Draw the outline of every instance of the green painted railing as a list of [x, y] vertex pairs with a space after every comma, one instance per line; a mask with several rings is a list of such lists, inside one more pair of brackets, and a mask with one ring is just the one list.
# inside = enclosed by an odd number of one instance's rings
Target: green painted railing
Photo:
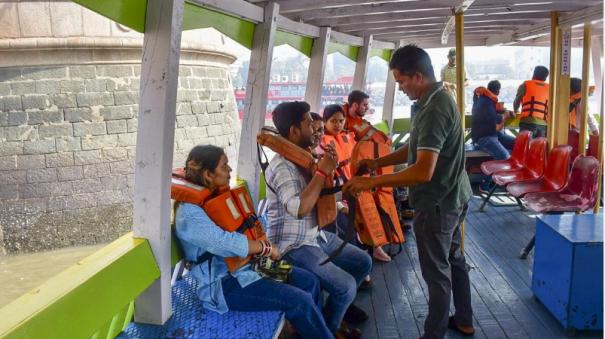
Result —
[[55, 276], [40, 286], [20, 297], [0, 310], [0, 338], [113, 338], [131, 321], [134, 310], [134, 299], [159, 277], [160, 273], [147, 240], [133, 238], [131, 232], [115, 241]]

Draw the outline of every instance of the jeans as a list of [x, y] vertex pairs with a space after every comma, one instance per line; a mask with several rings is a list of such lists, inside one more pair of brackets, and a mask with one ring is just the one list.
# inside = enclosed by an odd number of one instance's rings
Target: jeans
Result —
[[239, 284], [237, 280], [230, 275], [224, 277], [222, 283], [224, 298], [230, 310], [250, 312], [261, 311], [284, 311], [286, 320], [287, 318], [303, 338], [333, 338], [332, 333], [327, 327], [317, 303], [319, 299], [320, 287], [319, 282], [313, 274], [303, 269], [293, 267], [289, 284], [279, 282], [266, 278], [261, 279], [243, 288]]
[[334, 234], [329, 232], [324, 232], [328, 242], [324, 242], [318, 238], [319, 247], [305, 245], [287, 252], [285, 257], [295, 265], [314, 273], [319, 279], [322, 289], [326, 290], [329, 294], [326, 304], [326, 323], [329, 329], [334, 332], [340, 328], [345, 312], [356, 296], [357, 287], [369, 273], [372, 267], [372, 260], [366, 252], [350, 244], [346, 244], [341, 253], [331, 262], [320, 265], [343, 241]]
[[502, 132], [498, 132], [497, 134], [480, 138], [477, 143], [482, 150], [488, 153], [493, 156], [495, 160], [507, 160], [510, 156], [509, 150], [512, 150], [513, 146], [514, 146], [515, 138], [506, 134]]
[[532, 136], [533, 138], [542, 137], [546, 137], [547, 135], [547, 126], [543, 125], [539, 125], [530, 123], [519, 122], [519, 127], [520, 131], [528, 130], [528, 131], [532, 132]]
[[428, 314], [424, 324], [424, 339], [442, 339], [447, 331], [451, 294], [453, 294], [455, 310], [454, 318], [457, 324], [468, 326], [472, 325], [472, 314], [470, 284], [465, 258], [460, 249], [461, 234], [460, 226], [466, 216], [467, 206], [461, 208], [441, 212], [437, 206], [434, 210], [416, 210], [413, 224], [417, 245], [422, 276], [427, 284], [429, 293], [428, 308]]

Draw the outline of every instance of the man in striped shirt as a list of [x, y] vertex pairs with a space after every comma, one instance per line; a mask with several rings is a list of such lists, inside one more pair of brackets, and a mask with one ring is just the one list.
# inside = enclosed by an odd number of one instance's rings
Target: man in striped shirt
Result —
[[[266, 175], [267, 186], [271, 188], [267, 191], [268, 208], [267, 213], [268, 220], [267, 234], [272, 243], [277, 244], [284, 257], [295, 265], [318, 275], [322, 288], [330, 294], [326, 304], [325, 316], [327, 327], [335, 333], [336, 338], [358, 338], [362, 333], [358, 330], [349, 330], [347, 326], [340, 326], [344, 318], [348, 322], [359, 322], [367, 319], [367, 315], [360, 309], [352, 305], [358, 286], [370, 272], [372, 263], [368, 254], [353, 245], [347, 244], [339, 255], [331, 262], [320, 265], [342, 242], [336, 235], [319, 229], [317, 219], [316, 204], [324, 182], [334, 170], [337, 162], [335, 150], [329, 148], [318, 163], [318, 170], [312, 174], [306, 169], [300, 168], [279, 154], [274, 157], [267, 168]], [[305, 102], [285, 102], [278, 105], [273, 112], [273, 121], [281, 136], [304, 149], [308, 149], [312, 144], [314, 130], [310, 113], [310, 106]]]

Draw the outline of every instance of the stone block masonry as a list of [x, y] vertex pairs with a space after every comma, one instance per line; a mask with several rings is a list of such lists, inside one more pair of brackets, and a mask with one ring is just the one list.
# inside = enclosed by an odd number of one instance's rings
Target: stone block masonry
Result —
[[[3, 75], [0, 81], [0, 232], [0, 253], [16, 253], [46, 250], [66, 246], [92, 244], [111, 241], [131, 229], [134, 168], [139, 92], [139, 64], [72, 65], [0, 68]], [[236, 154], [239, 135], [239, 123], [226, 65], [183, 64], [180, 68], [174, 155], [174, 166], [182, 166], [190, 147], [202, 143], [211, 143], [225, 148], [231, 164], [237, 164]]]

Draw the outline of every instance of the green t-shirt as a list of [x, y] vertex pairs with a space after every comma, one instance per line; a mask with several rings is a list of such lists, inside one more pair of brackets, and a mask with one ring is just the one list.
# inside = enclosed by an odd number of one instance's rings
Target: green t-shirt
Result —
[[428, 93], [418, 100], [411, 130], [409, 146], [408, 163], [416, 163], [418, 150], [427, 150], [439, 153], [434, 173], [430, 182], [410, 186], [409, 196], [411, 205], [417, 210], [434, 210], [435, 206], [439, 206], [441, 210], [449, 210], [459, 208], [468, 202], [472, 193], [467, 173], [464, 168], [465, 157], [464, 146], [464, 136], [460, 121], [460, 115], [452, 98], [439, 82], [434, 85]]

